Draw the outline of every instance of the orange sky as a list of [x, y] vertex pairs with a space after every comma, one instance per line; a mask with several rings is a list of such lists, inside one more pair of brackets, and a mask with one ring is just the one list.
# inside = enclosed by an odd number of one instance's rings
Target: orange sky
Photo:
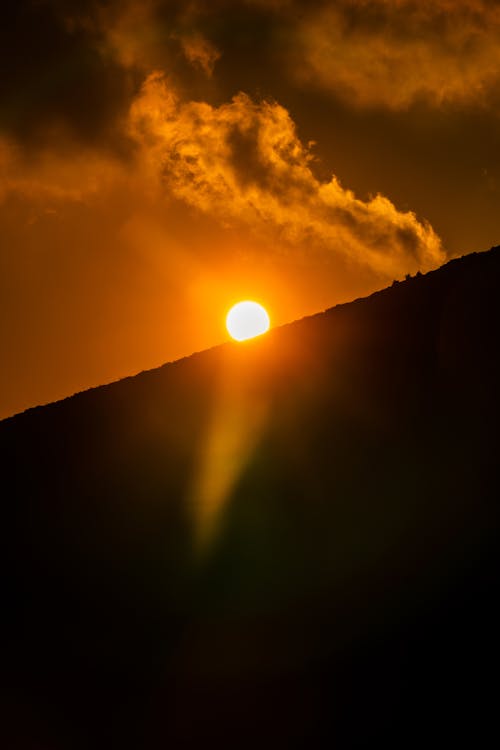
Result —
[[157, 0], [117, 2], [44, 0], [35, 4], [22, 0], [6, 13], [0, 36], [3, 77], [0, 114], [0, 417], [175, 359], [225, 340], [224, 319], [228, 307], [240, 298], [255, 298], [266, 305], [276, 325], [370, 292], [410, 273], [435, 267], [451, 256], [497, 245], [500, 177], [500, 9], [485, 0], [341, 0], [335, 3], [283, 0], [215, 0], [211, 3]]

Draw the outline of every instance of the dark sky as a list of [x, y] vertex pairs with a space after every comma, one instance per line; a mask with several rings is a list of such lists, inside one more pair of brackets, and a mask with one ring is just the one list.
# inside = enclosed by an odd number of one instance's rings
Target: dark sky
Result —
[[150, 367], [224, 340], [224, 314], [232, 302], [248, 297], [264, 302], [276, 325], [370, 292], [419, 269], [430, 269], [452, 257], [499, 243], [500, 151], [500, 4], [483, 0], [346, 0], [335, 2], [284, 0], [141, 1], [21, 0], [3, 9], [0, 34], [0, 417]]

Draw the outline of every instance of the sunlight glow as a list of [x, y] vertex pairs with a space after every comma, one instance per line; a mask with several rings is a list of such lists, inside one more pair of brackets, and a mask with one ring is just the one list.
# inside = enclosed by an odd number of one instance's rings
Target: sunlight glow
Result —
[[242, 301], [233, 306], [228, 313], [226, 319], [226, 327], [231, 337], [237, 341], [241, 341], [258, 336], [268, 331], [270, 326], [270, 321], [267, 311], [259, 304], [252, 301]]

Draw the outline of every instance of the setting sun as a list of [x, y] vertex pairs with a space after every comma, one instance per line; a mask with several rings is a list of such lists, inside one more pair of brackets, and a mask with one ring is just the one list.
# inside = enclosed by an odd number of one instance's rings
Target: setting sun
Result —
[[265, 309], [258, 303], [251, 301], [242, 301], [233, 306], [228, 313], [226, 319], [226, 327], [231, 337], [237, 341], [241, 341], [258, 336], [268, 331], [270, 326], [270, 321], [269, 316]]

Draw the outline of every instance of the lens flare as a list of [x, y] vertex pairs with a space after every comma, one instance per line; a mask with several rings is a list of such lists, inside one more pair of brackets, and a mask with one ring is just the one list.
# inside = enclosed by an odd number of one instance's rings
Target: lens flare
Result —
[[269, 316], [265, 309], [258, 303], [251, 301], [242, 301], [233, 306], [229, 311], [226, 318], [226, 327], [231, 337], [237, 341], [241, 341], [258, 336], [268, 331], [270, 326], [270, 321]]

